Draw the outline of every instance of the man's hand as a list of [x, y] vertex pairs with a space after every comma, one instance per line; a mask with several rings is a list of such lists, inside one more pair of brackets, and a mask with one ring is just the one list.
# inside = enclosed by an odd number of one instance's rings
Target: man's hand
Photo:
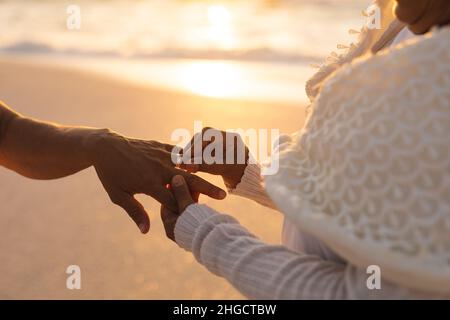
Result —
[[[181, 163], [180, 167], [192, 173], [199, 172], [199, 171], [222, 176], [226, 186], [233, 190], [241, 180], [248, 162], [249, 155], [249, 151], [242, 139], [237, 133], [221, 131], [211, 128], [204, 128], [201, 133], [196, 134], [188, 145], [182, 151], [184, 160], [190, 159], [192, 163]], [[214, 154], [212, 158], [218, 160], [223, 163], [215, 163], [209, 164], [204, 154], [205, 149], [213, 143], [221, 143], [222, 153], [220, 157]], [[201, 163], [195, 165], [196, 156], [196, 152], [201, 154]], [[201, 148], [201, 153], [195, 149], [197, 147]]]
[[147, 141], [127, 138], [109, 131], [104, 131], [94, 138], [94, 143], [88, 142], [93, 164], [100, 179], [112, 202], [124, 209], [137, 225], [142, 233], [148, 233], [150, 226], [149, 217], [143, 206], [134, 198], [134, 194], [145, 194], [154, 198], [168, 209], [176, 211], [178, 207], [172, 194], [166, 187], [175, 175], [183, 176], [192, 191], [198, 194], [202, 193], [216, 199], [222, 199], [226, 197], [225, 191], [194, 175], [175, 168], [171, 158], [172, 145], [168, 145], [153, 141]]
[[161, 207], [161, 218], [163, 222], [165, 229], [167, 237], [175, 242], [174, 228], [179, 217], [185, 210], [188, 206], [198, 201], [199, 194], [195, 192], [190, 191], [188, 186], [184, 178], [179, 175], [173, 177], [170, 187], [176, 199], [177, 205], [177, 209], [173, 210], [163, 205]]
[[167, 207], [176, 210], [177, 206], [172, 194], [165, 187], [175, 175], [182, 175], [192, 191], [204, 194], [216, 199], [222, 199], [226, 197], [226, 192], [196, 176], [176, 168], [172, 160], [171, 153], [173, 146], [163, 144], [153, 141], [147, 141], [127, 138], [106, 129], [66, 126], [44, 122], [22, 116], [0, 102], [0, 165], [32, 179], [57, 179], [74, 174], [89, 167], [94, 166], [101, 181], [112, 201], [123, 208], [138, 226], [142, 233], [147, 233], [150, 226], [149, 218], [143, 206], [134, 198], [135, 194], [148, 194]]

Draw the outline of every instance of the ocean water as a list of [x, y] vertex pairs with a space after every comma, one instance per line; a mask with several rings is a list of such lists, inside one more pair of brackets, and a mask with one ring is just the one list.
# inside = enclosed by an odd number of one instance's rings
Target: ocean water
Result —
[[[50, 57], [52, 62], [90, 69], [149, 85], [174, 88], [208, 96], [291, 102], [305, 102], [306, 98], [303, 89], [305, 81], [315, 70], [309, 65], [319, 63], [340, 43], [348, 44], [355, 40], [355, 36], [348, 33], [348, 29], [359, 29], [366, 19], [360, 12], [368, 5], [368, 0], [231, 0], [227, 1], [185, 0], [85, 0], [70, 1], [50, 0], [31, 1], [20, 0], [0, 1], [0, 55], [31, 56], [45, 60]], [[71, 29], [67, 27], [69, 5], [77, 5], [80, 10], [80, 29]]]

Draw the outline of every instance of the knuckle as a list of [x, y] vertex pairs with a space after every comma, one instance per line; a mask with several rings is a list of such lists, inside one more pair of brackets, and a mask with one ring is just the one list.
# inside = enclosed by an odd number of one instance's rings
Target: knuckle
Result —
[[204, 127], [202, 130], [202, 132], [203, 134], [208, 131], [210, 130], [214, 130], [214, 128], [210, 127]]
[[120, 206], [122, 203], [122, 197], [121, 197], [118, 195], [114, 193], [113, 194], [109, 194], [110, 199], [113, 204], [118, 205]]

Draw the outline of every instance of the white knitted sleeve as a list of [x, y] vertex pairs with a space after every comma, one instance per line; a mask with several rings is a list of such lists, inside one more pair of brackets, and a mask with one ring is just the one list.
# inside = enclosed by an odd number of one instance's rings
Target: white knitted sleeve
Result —
[[246, 168], [243, 176], [240, 182], [235, 189], [230, 189], [228, 190], [230, 194], [239, 196], [247, 198], [255, 201], [262, 205], [276, 210], [276, 207], [266, 192], [263, 183], [263, 179], [261, 175], [261, 168], [259, 164], [248, 164]]
[[[255, 201], [262, 205], [275, 210], [278, 210], [275, 204], [265, 190], [264, 181], [261, 165], [250, 155], [253, 161], [250, 161], [246, 168], [239, 184], [233, 189], [228, 189], [228, 193], [247, 198]], [[280, 135], [273, 144], [272, 157], [276, 154], [278, 154], [283, 151], [283, 149], [289, 146], [293, 139], [297, 134], [297, 132], [291, 135], [285, 134]]]
[[222, 214], [204, 205], [194, 204], [187, 208], [178, 220], [175, 229], [175, 237], [178, 244], [183, 248], [193, 253], [197, 260], [213, 273], [226, 279], [238, 290], [247, 297], [253, 299], [383, 299], [416, 298], [431, 297], [420, 293], [411, 291], [382, 281], [380, 290], [370, 290], [367, 286], [368, 275], [365, 270], [356, 268], [350, 265], [345, 265], [324, 260], [316, 255], [301, 254], [288, 250], [285, 246], [265, 244], [243, 227], [231, 216]]

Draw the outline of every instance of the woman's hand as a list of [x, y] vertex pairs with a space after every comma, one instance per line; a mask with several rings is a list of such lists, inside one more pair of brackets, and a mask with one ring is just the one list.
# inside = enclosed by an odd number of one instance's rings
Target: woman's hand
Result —
[[408, 24], [409, 29], [416, 34], [422, 34], [427, 32], [434, 26], [443, 26], [450, 23], [450, 1], [446, 0], [397, 0], [395, 11], [395, 13], [398, 19]]
[[216, 199], [222, 199], [226, 197], [225, 191], [194, 175], [175, 168], [171, 158], [172, 145], [168, 145], [153, 141], [140, 140], [127, 138], [105, 129], [101, 134], [88, 143], [93, 163], [99, 178], [113, 203], [123, 208], [137, 225], [142, 233], [148, 233], [150, 226], [150, 221], [147, 213], [142, 205], [134, 198], [134, 194], [146, 194], [154, 198], [163, 205], [172, 210], [177, 210], [177, 204], [172, 194], [165, 186], [170, 183], [173, 176], [180, 175], [184, 177], [190, 189], [198, 194], [202, 193]]
[[199, 193], [190, 191], [188, 186], [184, 178], [180, 175], [175, 175], [172, 179], [170, 187], [175, 197], [177, 204], [178, 209], [173, 210], [163, 205], [161, 207], [161, 218], [163, 222], [165, 229], [167, 237], [172, 240], [175, 241], [174, 231], [176, 223], [179, 217], [185, 210], [188, 206], [198, 201]]
[[[248, 163], [249, 151], [239, 134], [231, 132], [222, 131], [211, 128], [204, 128], [201, 133], [197, 133], [190, 142], [183, 150], [183, 163], [180, 164], [180, 168], [184, 169], [192, 173], [198, 172], [198, 171], [222, 176], [226, 186], [233, 190], [240, 182]], [[221, 154], [216, 154], [213, 144], [221, 149]], [[201, 152], [195, 149], [201, 147]], [[191, 161], [191, 163], [187, 163], [186, 159]], [[197, 158], [198, 154], [202, 158]]]

